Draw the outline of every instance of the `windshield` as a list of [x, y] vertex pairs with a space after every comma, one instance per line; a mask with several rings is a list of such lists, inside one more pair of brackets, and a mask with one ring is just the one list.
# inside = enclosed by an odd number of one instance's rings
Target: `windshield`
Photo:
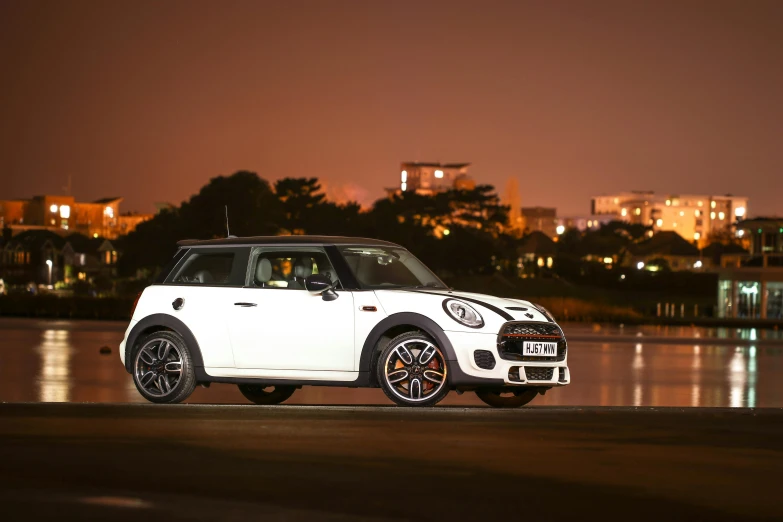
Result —
[[361, 287], [371, 289], [413, 287], [447, 289], [446, 285], [420, 261], [405, 249], [399, 248], [350, 246], [338, 247]]

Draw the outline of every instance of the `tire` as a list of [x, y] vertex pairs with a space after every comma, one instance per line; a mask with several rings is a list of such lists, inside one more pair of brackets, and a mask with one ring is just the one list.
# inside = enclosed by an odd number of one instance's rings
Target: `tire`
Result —
[[149, 334], [140, 340], [133, 354], [132, 374], [134, 383], [140, 394], [149, 402], [172, 404], [181, 402], [191, 395], [196, 385], [195, 373], [191, 356], [184, 340], [180, 335], [172, 331], [160, 331]]
[[475, 392], [479, 399], [488, 405], [497, 408], [515, 408], [526, 405], [534, 399], [538, 393], [537, 389], [525, 388], [518, 389], [500, 388], [495, 388], [491, 389], [479, 389]]
[[448, 366], [442, 351], [429, 336], [420, 332], [408, 332], [393, 338], [381, 352], [376, 365], [376, 377], [385, 394], [395, 403], [402, 406], [433, 406], [442, 400], [449, 392], [447, 375]]
[[244, 397], [255, 404], [260, 405], [275, 405], [283, 402], [292, 396], [296, 389], [296, 386], [270, 386], [246, 384], [239, 384], [238, 388]]

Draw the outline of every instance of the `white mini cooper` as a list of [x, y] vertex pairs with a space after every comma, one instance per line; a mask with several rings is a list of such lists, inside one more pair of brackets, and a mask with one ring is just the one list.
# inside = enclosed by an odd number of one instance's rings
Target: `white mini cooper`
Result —
[[449, 288], [417, 258], [399, 245], [377, 240], [340, 237], [282, 236], [181, 241], [177, 253], [154, 284], [146, 288], [137, 300], [119, 355], [142, 397], [154, 403], [177, 403], [187, 398], [198, 384], [235, 383], [246, 398], [259, 405], [283, 403], [300, 386], [380, 387], [393, 402], [408, 406], [433, 406], [451, 391], [475, 391], [482, 401], [496, 407], [520, 407], [550, 388], [570, 383], [564, 333], [545, 309], [525, 301], [460, 292]]

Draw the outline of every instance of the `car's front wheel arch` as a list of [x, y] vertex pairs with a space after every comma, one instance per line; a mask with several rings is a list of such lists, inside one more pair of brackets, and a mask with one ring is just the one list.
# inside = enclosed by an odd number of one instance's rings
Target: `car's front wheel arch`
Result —
[[404, 333], [411, 332], [421, 332], [433, 339], [444, 352], [447, 361], [456, 361], [456, 355], [453, 347], [448, 337], [440, 326], [433, 320], [423, 315], [410, 312], [403, 312], [387, 316], [375, 326], [365, 340], [360, 358], [359, 371], [369, 373], [371, 382], [374, 387], [379, 385], [376, 378], [378, 357], [390, 340]]

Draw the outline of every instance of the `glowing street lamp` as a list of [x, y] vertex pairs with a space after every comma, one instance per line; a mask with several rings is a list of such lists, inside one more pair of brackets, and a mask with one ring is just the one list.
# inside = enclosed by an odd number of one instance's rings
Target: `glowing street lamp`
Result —
[[563, 225], [558, 225], [556, 228], [556, 232], [558, 235], [562, 235], [565, 231], [565, 226]]
[[52, 284], [52, 271], [53, 263], [51, 259], [46, 259], [46, 263], [48, 267], [48, 285], [51, 286]]

